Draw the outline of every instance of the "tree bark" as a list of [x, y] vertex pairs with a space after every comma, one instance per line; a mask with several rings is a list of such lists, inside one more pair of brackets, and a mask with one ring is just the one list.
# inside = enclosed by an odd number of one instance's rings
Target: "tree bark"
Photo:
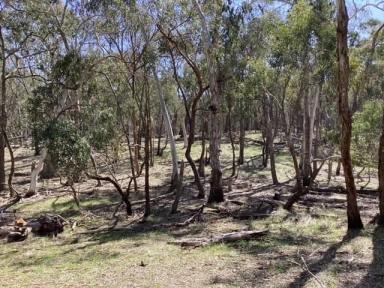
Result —
[[[195, 180], [195, 183], [198, 189], [198, 193], [197, 197], [201, 199], [205, 197], [205, 191], [203, 186], [200, 180], [200, 175], [195, 163], [191, 155], [191, 150], [195, 140], [195, 133], [196, 117], [198, 106], [199, 101], [203, 94], [205, 90], [202, 84], [202, 77], [200, 72], [195, 64], [183, 53], [178, 48], [178, 50], [182, 56], [194, 72], [198, 83], [198, 90], [196, 94], [192, 97], [192, 103], [189, 105], [183, 88], [179, 80], [177, 72], [176, 64], [174, 54], [170, 48], [170, 53], [172, 61], [173, 72], [175, 80], [177, 84], [183, 100], [186, 114], [183, 124], [184, 144], [185, 146], [185, 140], [187, 140], [186, 146], [185, 156], [193, 172]], [[161, 27], [160, 28], [161, 33], [172, 43], [176, 44], [173, 39], [165, 34]], [[185, 120], [187, 120], [189, 125], [189, 131], [188, 138], [185, 126]]]
[[264, 125], [266, 129], [266, 140], [267, 148], [269, 152], [270, 166], [272, 181], [275, 185], [279, 183], [278, 181], [275, 164], [274, 142], [273, 144], [274, 139], [273, 135], [272, 118], [271, 116], [273, 115], [272, 104], [270, 100], [270, 96], [269, 95], [265, 95], [266, 98], [263, 104], [264, 108], [264, 117], [265, 121]]
[[185, 124], [186, 119], [183, 119], [182, 124], [183, 137], [184, 147], [183, 146], [184, 150], [187, 146], [188, 144], [188, 138], [186, 126], [186, 122]]
[[211, 120], [210, 139], [210, 153], [211, 175], [211, 183], [210, 192], [207, 203], [220, 202], [224, 201], [224, 196], [222, 184], [222, 173], [220, 159], [221, 123], [220, 110], [220, 102], [221, 100], [220, 93], [217, 82], [217, 68], [213, 54], [213, 45], [210, 40], [210, 34], [207, 22], [198, 0], [193, 0], [198, 11], [202, 25], [202, 39], [205, 56], [208, 64], [209, 82], [209, 89], [211, 98], [211, 102], [209, 107]]
[[305, 187], [309, 186], [310, 181], [311, 169], [311, 142], [312, 134], [310, 122], [309, 101], [309, 93], [308, 89], [305, 89], [303, 103], [304, 101], [303, 108], [304, 111], [303, 116], [303, 149], [302, 166], [302, 170], [303, 186]]
[[37, 185], [38, 177], [41, 171], [43, 170], [45, 159], [46, 158], [48, 153], [47, 148], [43, 148], [41, 151], [41, 152], [38, 163], [32, 166], [31, 177], [31, 181], [29, 189], [26, 195], [27, 198], [27, 196], [29, 197], [36, 194], [36, 189]]
[[[145, 117], [144, 121], [145, 125], [145, 149], [144, 147], [145, 154], [144, 158], [145, 172], [145, 206], [144, 217], [146, 217], [150, 215], [150, 206], [149, 175], [149, 164], [150, 156], [149, 151], [150, 147], [150, 115], [149, 108], [150, 110], [149, 101], [148, 97], [149, 99], [148, 91], [145, 91], [145, 113], [144, 117]], [[175, 181], [175, 178], [172, 180]]]
[[378, 187], [379, 201], [379, 215], [378, 224], [382, 226], [384, 226], [384, 108], [383, 106], [382, 126], [382, 130], [379, 144], [378, 155], [379, 160], [378, 165], [378, 177], [379, 183]]
[[[91, 162], [94, 169], [95, 175], [98, 175], [98, 169], [96, 161], [93, 155], [92, 154], [91, 152], [90, 156]], [[95, 187], [100, 187], [101, 185], [101, 181], [99, 180], [97, 180], [97, 186]]]
[[244, 163], [244, 157], [245, 139], [245, 132], [244, 117], [243, 113], [240, 113], [240, 128], [239, 145], [239, 153], [238, 164], [241, 165]]
[[201, 177], [205, 177], [205, 161], [206, 143], [206, 139], [205, 135], [207, 131], [207, 126], [208, 126], [204, 116], [203, 117], [201, 127], [201, 152], [199, 160], [199, 163], [198, 172]]
[[183, 184], [184, 166], [184, 162], [182, 161], [180, 166], [180, 170], [179, 177], [176, 189], [175, 198], [171, 208], [171, 214], [175, 214], [176, 213], [178, 209], [178, 205], [180, 200], [183, 189]]
[[161, 156], [161, 141], [162, 137], [163, 123], [163, 114], [161, 114], [160, 126], [159, 127], [158, 134], [157, 151], [156, 156]]
[[10, 196], [12, 197], [17, 196], [15, 197], [19, 196], [19, 194], [13, 186], [13, 178], [15, 170], [15, 160], [12, 148], [10, 143], [6, 132], [4, 131], [3, 130], [3, 135], [5, 142], [6, 146], [8, 149], [10, 156], [11, 160], [11, 164], [10, 171], [8, 177], [8, 187], [10, 192]]
[[337, 0], [337, 51], [338, 73], [338, 101], [339, 111], [341, 118], [342, 125], [341, 130], [340, 148], [341, 152], [341, 159], [343, 167], [347, 194], [347, 207], [348, 229], [359, 229], [363, 228], [363, 224], [360, 215], [357, 203], [357, 194], [353, 174], [350, 150], [352, 127], [351, 113], [349, 108], [348, 99], [349, 75], [348, 41], [348, 19], [347, 10], [345, 4], [345, 0]]
[[232, 129], [232, 111], [231, 113], [232, 108], [231, 107], [227, 107], [229, 108], [228, 117], [227, 115], [228, 121], [228, 130], [231, 147], [232, 153], [232, 170], [231, 177], [234, 177], [236, 174], [236, 160], [235, 147], [233, 134]]
[[175, 140], [172, 125], [167, 107], [165, 101], [163, 94], [163, 92], [160, 81], [158, 77], [157, 72], [154, 66], [152, 66], [152, 73], [154, 77], [155, 81], [156, 88], [159, 99], [162, 112], [162, 113], [164, 117], [166, 130], [168, 135], [168, 138], [170, 142], [171, 153], [172, 157], [172, 183], [176, 184], [179, 172], [178, 171], [178, 160]]
[[121, 187], [115, 180], [108, 176], [92, 175], [90, 175], [86, 173], [87, 177], [91, 178], [89, 179], [97, 180], [106, 181], [112, 184], [115, 188], [121, 197], [123, 202], [126, 204], [126, 211], [127, 215], [132, 215], [132, 206], [129, 200], [129, 194], [125, 193], [124, 192]]
[[[0, 131], [6, 131], [7, 124], [6, 105], [6, 60], [5, 46], [2, 29], [2, 26], [0, 26], [0, 37], [2, 66], [1, 69], [1, 97], [0, 102], [1, 100], [0, 107]], [[5, 143], [3, 133], [0, 133], [0, 192], [5, 190], [6, 186], [5, 167]]]

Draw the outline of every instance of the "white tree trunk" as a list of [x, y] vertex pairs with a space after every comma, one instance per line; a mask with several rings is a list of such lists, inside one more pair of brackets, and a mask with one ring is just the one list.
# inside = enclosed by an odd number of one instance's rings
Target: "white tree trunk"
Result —
[[184, 147], [185, 149], [188, 145], [188, 138], [187, 131], [185, 123], [185, 120], [182, 121], [183, 138], [184, 143]]
[[43, 170], [45, 158], [47, 157], [47, 152], [48, 152], [47, 148], [43, 148], [40, 155], [39, 160], [36, 166], [34, 167], [33, 168], [31, 172], [31, 180], [30, 187], [28, 193], [30, 195], [34, 195], [36, 192], [38, 178], [41, 171]]
[[[165, 126], [170, 144], [172, 159], [172, 184], [176, 184], [179, 174], [178, 169], [178, 160], [176, 147], [174, 135], [172, 125], [167, 107], [165, 101], [161, 85], [155, 66], [151, 64], [151, 71], [154, 77], [156, 88], [160, 103], [161, 109], [164, 119]], [[148, 45], [148, 47], [152, 47], [151, 46], [150, 40], [146, 31], [142, 24], [141, 28], [144, 38]]]
[[157, 92], [159, 98], [161, 109], [164, 119], [166, 129], [170, 143], [173, 167], [172, 172], [172, 180], [177, 179], [178, 177], [178, 160], [176, 147], [175, 140], [173, 132], [172, 125], [167, 107], [164, 99], [163, 92], [160, 81], [158, 77], [157, 72], [154, 66], [152, 68], [152, 72], [155, 80]]

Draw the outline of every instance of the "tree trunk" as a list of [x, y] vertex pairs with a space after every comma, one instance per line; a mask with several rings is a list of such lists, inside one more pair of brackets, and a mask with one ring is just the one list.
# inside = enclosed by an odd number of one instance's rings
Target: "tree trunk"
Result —
[[201, 131], [201, 152], [199, 160], [199, 163], [198, 172], [201, 177], [205, 177], [205, 159], [206, 145], [206, 141], [205, 136], [207, 129], [207, 123], [205, 119], [205, 117], [204, 116], [202, 120]]
[[74, 186], [74, 181], [72, 179], [68, 179], [68, 183], [67, 181], [69, 187], [70, 187], [72, 194], [74, 200], [77, 207], [80, 208], [80, 202], [77, 194], [78, 194]]
[[234, 139], [232, 131], [232, 118], [231, 107], [229, 107], [229, 110], [227, 118], [228, 120], [228, 129], [229, 137], [231, 145], [232, 153], [232, 170], [231, 177], [234, 177], [236, 174], [236, 157], [235, 150]]
[[185, 118], [182, 122], [182, 126], [183, 136], [184, 148], [183, 146], [184, 150], [187, 146], [188, 144], [188, 138], [186, 126], [186, 122], [185, 124], [186, 119]]
[[337, 165], [335, 173], [336, 176], [340, 176], [341, 168], [341, 158], [338, 158], [337, 163]]
[[179, 177], [176, 189], [175, 198], [171, 208], [171, 214], [175, 214], [177, 212], [178, 208], [178, 206], [182, 192], [183, 188], [183, 184], [184, 166], [184, 162], [182, 161], [180, 166], [180, 170]]
[[86, 174], [88, 178], [96, 180], [106, 181], [112, 184], [115, 188], [121, 197], [123, 202], [126, 204], [126, 209], [127, 215], [132, 215], [132, 206], [129, 200], [129, 195], [128, 193], [124, 193], [120, 185], [115, 180], [108, 176], [92, 175]]
[[50, 179], [56, 176], [56, 168], [53, 162], [53, 160], [49, 152], [48, 152], [45, 158], [44, 162], [44, 166], [42, 171], [41, 171], [40, 175], [42, 179]]
[[328, 184], [329, 184], [332, 178], [333, 162], [331, 158], [329, 161], [328, 159], [328, 174], [327, 178]]
[[383, 106], [382, 127], [382, 131], [379, 144], [378, 159], [379, 157], [378, 170], [378, 176], [379, 184], [378, 188], [379, 198], [379, 215], [378, 224], [382, 226], [384, 226], [384, 108]]
[[194, 102], [192, 106], [192, 111], [190, 119], [189, 127], [190, 129], [188, 139], [187, 148], [185, 154], [185, 156], [193, 172], [195, 180], [198, 190], [198, 195], [197, 197], [201, 199], [205, 197], [205, 193], [204, 188], [200, 180], [200, 176], [196, 167], [194, 160], [192, 159], [191, 152], [192, 146], [194, 142], [195, 127], [196, 117], [197, 102]]
[[146, 217], [150, 215], [150, 206], [149, 175], [149, 160], [150, 156], [149, 152], [150, 140], [150, 130], [149, 132], [150, 126], [149, 103], [149, 99], [148, 91], [146, 91], [145, 100], [145, 113], [144, 117], [145, 117], [144, 121], [145, 125], [145, 146], [144, 150], [145, 154], [144, 158], [145, 172], [145, 208], [144, 217]]
[[149, 140], [150, 146], [150, 166], [153, 167], [154, 165], [154, 144], [153, 131], [154, 129], [152, 123], [153, 123], [152, 119], [153, 120], [151, 115], [149, 111], [150, 122], [149, 135], [150, 142]]
[[275, 164], [275, 160], [274, 145], [273, 141], [274, 141], [273, 135], [272, 118], [271, 116], [273, 116], [272, 104], [270, 100], [270, 96], [269, 95], [265, 95], [266, 98], [263, 104], [264, 112], [264, 117], [265, 121], [264, 125], [266, 129], [266, 138], [267, 150], [269, 151], [270, 167], [273, 184], [277, 185], [279, 183], [278, 181]]
[[[291, 154], [295, 172], [296, 184], [293, 190], [293, 195], [288, 200], [284, 206], [284, 209], [289, 210], [291, 209], [294, 203], [298, 201], [300, 197], [306, 193], [307, 189], [304, 189], [302, 183], [301, 168], [300, 170], [299, 164], [293, 142], [292, 141], [292, 129], [293, 127], [291, 119], [288, 114], [288, 112], [285, 108], [285, 102], [283, 102], [282, 109], [282, 114], [284, 122], [285, 133], [290, 154]], [[282, 98], [285, 100], [286, 87], [288, 87], [289, 79], [288, 79], [285, 86], [283, 93], [284, 97]]]
[[238, 164], [241, 165], [244, 163], [244, 156], [245, 138], [245, 132], [244, 117], [243, 113], [240, 113], [240, 128], [239, 145], [239, 153]]
[[[132, 117], [132, 130], [134, 150], [134, 158], [133, 156], [134, 162], [134, 168], [136, 172], [139, 171], [139, 144], [140, 146], [139, 141], [140, 136], [139, 129], [137, 126], [137, 120], [135, 116], [133, 114]], [[128, 139], [127, 140], [128, 142]]]
[[352, 121], [348, 101], [349, 71], [348, 44], [348, 19], [347, 10], [345, 4], [345, 0], [337, 0], [337, 50], [338, 72], [338, 97], [339, 111], [341, 118], [342, 125], [341, 130], [340, 148], [341, 152], [341, 159], [343, 167], [347, 194], [347, 205], [348, 229], [360, 229], [364, 227], [361, 220], [356, 198], [357, 194], [356, 188], [354, 180], [350, 150], [352, 127]]
[[303, 186], [305, 187], [309, 186], [310, 181], [311, 169], [311, 140], [310, 142], [311, 135], [310, 126], [309, 103], [309, 92], [307, 89], [304, 93], [304, 98], [303, 111], [304, 109], [303, 118], [303, 145], [302, 170]]
[[[3, 35], [2, 31], [2, 27], [0, 25], [0, 32], [1, 54], [2, 61], [1, 78], [1, 88], [0, 121], [0, 131], [6, 131], [7, 124], [6, 105], [6, 62], [5, 47]], [[0, 192], [5, 190], [6, 186], [5, 167], [5, 143], [3, 133], [0, 133]]]
[[[98, 175], [98, 170], [96, 161], [93, 155], [92, 154], [91, 152], [90, 156], [91, 162], [94, 169], [95, 175]], [[101, 181], [99, 180], [97, 180], [97, 187], [100, 187], [101, 185]]]
[[46, 158], [48, 153], [47, 148], [43, 148], [40, 155], [39, 160], [37, 164], [35, 163], [32, 164], [31, 175], [31, 181], [29, 189], [26, 195], [27, 196], [29, 197], [36, 194], [36, 192], [38, 177], [41, 171], [43, 170], [45, 158]]
[[13, 188], [13, 178], [15, 170], [15, 160], [12, 148], [10, 143], [6, 132], [4, 131], [3, 130], [3, 134], [6, 146], [8, 149], [10, 156], [11, 160], [11, 164], [10, 171], [8, 177], [8, 187], [10, 192], [10, 196], [12, 197], [17, 196], [15, 197], [19, 197], [19, 193]]
[[220, 146], [221, 136], [220, 125], [221, 127], [220, 106], [221, 98], [219, 88], [218, 90], [216, 64], [213, 54], [213, 44], [210, 39], [210, 34], [206, 20], [200, 5], [197, 0], [193, 0], [198, 11], [202, 25], [202, 33], [204, 52], [208, 64], [209, 82], [209, 89], [211, 96], [211, 103], [209, 107], [211, 119], [210, 140], [210, 152], [211, 174], [211, 185], [210, 192], [207, 203], [220, 202], [224, 201], [224, 196], [222, 184], [222, 175], [220, 159]]
[[162, 113], [161, 115], [160, 126], [158, 132], [158, 136], [157, 151], [156, 156], [161, 156], [161, 141], [162, 137], [163, 123], [163, 118], [164, 120]]
[[163, 92], [160, 81], [158, 77], [157, 72], [154, 66], [152, 66], [152, 73], [154, 77], [155, 81], [156, 88], [159, 99], [162, 112], [165, 121], [165, 125], [170, 143], [171, 152], [172, 158], [172, 183], [175, 184], [177, 183], [178, 173], [178, 160], [175, 140], [173, 132], [172, 125], [168, 111], [163, 94]]

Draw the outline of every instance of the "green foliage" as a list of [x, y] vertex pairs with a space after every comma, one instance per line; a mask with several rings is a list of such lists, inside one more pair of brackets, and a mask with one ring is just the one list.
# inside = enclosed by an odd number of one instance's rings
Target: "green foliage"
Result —
[[101, 108], [95, 111], [94, 107], [90, 108], [85, 112], [84, 118], [86, 126], [84, 125], [86, 130], [85, 133], [89, 139], [89, 143], [92, 143], [92, 147], [98, 150], [105, 148], [114, 139], [119, 135], [119, 131], [116, 128], [118, 125], [115, 112], [112, 108]]
[[32, 131], [33, 141], [38, 145], [43, 139], [43, 133], [47, 128], [48, 123], [52, 120], [52, 113], [57, 104], [58, 99], [58, 95], [60, 95], [60, 91], [53, 85], [48, 85], [46, 86], [39, 86], [33, 91], [33, 95], [27, 98], [26, 104], [26, 108], [28, 116], [28, 120], [29, 127]]
[[68, 53], [61, 59], [57, 61], [52, 69], [52, 75], [53, 79], [60, 81], [67, 86], [69, 86], [73, 89], [79, 88], [78, 83], [81, 78], [82, 74], [85, 73], [85, 68], [86, 62], [84, 58], [77, 52], [73, 50]]
[[74, 124], [66, 119], [61, 121], [57, 121], [51, 122], [47, 129], [43, 133], [43, 137], [50, 154], [57, 166], [59, 174], [65, 175], [67, 177], [73, 179], [77, 179], [81, 172], [87, 168], [88, 161], [90, 157], [90, 147], [87, 140], [81, 136], [78, 130]]
[[355, 163], [366, 166], [373, 164], [377, 158], [378, 146], [384, 109], [384, 102], [381, 100], [374, 101], [367, 101], [364, 105], [363, 110], [354, 116], [352, 144], [353, 150], [353, 158]]

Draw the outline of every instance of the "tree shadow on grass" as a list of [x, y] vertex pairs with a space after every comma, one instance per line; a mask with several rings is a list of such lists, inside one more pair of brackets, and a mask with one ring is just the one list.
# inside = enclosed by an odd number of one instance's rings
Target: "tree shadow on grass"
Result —
[[[332, 262], [335, 258], [337, 252], [342, 246], [351, 241], [359, 235], [361, 231], [351, 231], [346, 234], [341, 241], [332, 245], [327, 249], [322, 258], [308, 265], [308, 269], [311, 273], [315, 275], [326, 269]], [[307, 271], [303, 271], [296, 279], [287, 286], [289, 288], [297, 288], [304, 287], [305, 285], [313, 276], [308, 273]]]
[[373, 245], [373, 259], [368, 269], [368, 272], [363, 278], [354, 288], [362, 288], [366, 287], [375, 288], [384, 288], [384, 227], [377, 227], [374, 231], [372, 239]]

